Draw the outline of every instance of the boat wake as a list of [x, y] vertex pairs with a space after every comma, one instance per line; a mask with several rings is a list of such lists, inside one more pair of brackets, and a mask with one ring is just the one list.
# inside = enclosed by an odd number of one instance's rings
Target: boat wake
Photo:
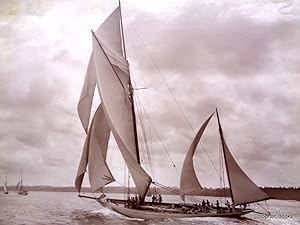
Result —
[[100, 214], [106, 217], [117, 217], [121, 219], [132, 221], [144, 221], [144, 219], [137, 218], [133, 218], [127, 217], [112, 210], [108, 208], [100, 208], [102, 209], [94, 210], [90, 213], [96, 214]]

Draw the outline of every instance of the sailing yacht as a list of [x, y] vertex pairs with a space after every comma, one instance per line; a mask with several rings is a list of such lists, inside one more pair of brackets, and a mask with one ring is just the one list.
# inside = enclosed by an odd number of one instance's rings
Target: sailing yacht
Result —
[[16, 188], [18, 194], [21, 195], [28, 195], [28, 191], [24, 190], [23, 183], [22, 168], [21, 170], [21, 178], [19, 182], [17, 183]]
[[[237, 163], [226, 144], [218, 113], [216, 109], [219, 132], [231, 195], [231, 203], [226, 207], [210, 205], [165, 202], [161, 203], [147, 201], [146, 196], [149, 191], [149, 187], [156, 184], [142, 166], [139, 149], [133, 93], [133, 88], [130, 76], [129, 64], [126, 58], [126, 52], [123, 29], [121, 9], [120, 4], [96, 31], [92, 31], [93, 46], [78, 106], [78, 113], [83, 127], [86, 133], [86, 137], [75, 182], [80, 197], [91, 198], [96, 200], [103, 206], [111, 209], [125, 216], [146, 219], [173, 218], [198, 217], [238, 217], [253, 212], [251, 208], [238, 206], [260, 201], [266, 200], [270, 197], [254, 183], [244, 172]], [[127, 199], [116, 199], [108, 198], [104, 193], [99, 197], [92, 197], [80, 194], [83, 179], [87, 168], [92, 192], [101, 192], [104, 186], [115, 181], [106, 160], [110, 133], [114, 138], [136, 187], [136, 196]], [[196, 175], [193, 163], [193, 155], [207, 125], [213, 116], [213, 113], [201, 126], [186, 154], [183, 164], [180, 181], [180, 195], [182, 199], [190, 195], [196, 190], [202, 189]], [[94, 91], [97, 86], [101, 102], [90, 123], [90, 117]]]
[[3, 192], [4, 194], [8, 194], [9, 193], [7, 189], [7, 178], [5, 175], [5, 180], [3, 188]]

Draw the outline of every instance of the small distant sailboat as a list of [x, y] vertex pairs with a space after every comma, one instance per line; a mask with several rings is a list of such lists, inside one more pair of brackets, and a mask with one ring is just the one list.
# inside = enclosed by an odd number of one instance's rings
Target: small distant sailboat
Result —
[[18, 182], [16, 186], [16, 190], [19, 195], [28, 195], [28, 191], [24, 190], [23, 184], [22, 169], [21, 170], [21, 178], [19, 182]]
[[[98, 198], [80, 195], [78, 196], [95, 199], [102, 205], [128, 217], [147, 219], [202, 217], [238, 217], [253, 212], [253, 209], [248, 208], [247, 204], [266, 200], [271, 198], [253, 182], [244, 172], [237, 163], [226, 144], [217, 109], [216, 113], [223, 155], [230, 189], [231, 203], [227, 202], [227, 207], [223, 207], [217, 202], [216, 206], [207, 203], [200, 205], [199, 201], [194, 204], [149, 201], [145, 200], [151, 184], [156, 185], [165, 186], [152, 181], [152, 177], [145, 171], [141, 164], [140, 151], [138, 141], [136, 120], [132, 85], [130, 77], [129, 64], [126, 58], [125, 45], [120, 4], [95, 32], [92, 31], [93, 47], [78, 107], [79, 116], [84, 129], [87, 134], [75, 182], [75, 186], [80, 194], [84, 175], [87, 167], [92, 192], [102, 191], [104, 186], [115, 181], [106, 160], [109, 139], [111, 132], [115, 139], [136, 187], [136, 196], [126, 199], [115, 199], [109, 198], [103, 194]], [[180, 195], [181, 199], [193, 194], [195, 190], [203, 190], [196, 176], [193, 161], [193, 155], [204, 131], [214, 112], [202, 125], [194, 138], [183, 163], [180, 182]], [[96, 85], [100, 94], [101, 102], [89, 126], [89, 122], [93, 97]]]
[[5, 180], [3, 188], [3, 192], [4, 194], [8, 194], [9, 193], [7, 189], [7, 178], [5, 175]]

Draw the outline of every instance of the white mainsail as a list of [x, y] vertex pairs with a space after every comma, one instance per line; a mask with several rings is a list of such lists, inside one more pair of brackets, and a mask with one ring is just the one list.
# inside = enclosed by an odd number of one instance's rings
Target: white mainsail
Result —
[[194, 191], [198, 190], [202, 188], [198, 179], [197, 178], [194, 167], [193, 158], [196, 149], [202, 135], [213, 114], [208, 118], [207, 118], [195, 136], [191, 145], [185, 157], [181, 173], [180, 182], [180, 186], [181, 198], [184, 199], [184, 195], [186, 194], [190, 194]]
[[222, 144], [223, 151], [224, 153], [224, 157], [231, 193], [232, 200], [234, 205], [256, 202], [264, 200], [271, 198], [255, 184], [244, 172], [237, 163], [233, 157], [225, 141], [219, 118], [218, 112], [216, 109], [219, 128]]
[[114, 181], [115, 180], [109, 169], [105, 160], [106, 158], [108, 144], [110, 133], [110, 129], [105, 116], [103, 109], [102, 104], [100, 104], [96, 112], [92, 121], [91, 126], [88, 132], [84, 146], [76, 178], [75, 183], [76, 188], [80, 193], [82, 182], [87, 165], [88, 167], [89, 180], [90, 182], [92, 191], [94, 192], [98, 190], [104, 186]]
[[265, 200], [271, 198], [267, 194], [258, 187], [244, 172], [239, 166], [233, 157], [224, 139], [224, 152], [225, 158], [227, 165], [227, 171], [229, 179], [232, 196], [232, 199], [235, 205], [254, 202]]

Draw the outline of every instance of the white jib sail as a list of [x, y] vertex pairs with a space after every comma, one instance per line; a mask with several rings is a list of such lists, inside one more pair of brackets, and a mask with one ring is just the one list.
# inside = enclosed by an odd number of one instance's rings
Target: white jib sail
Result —
[[197, 178], [194, 167], [193, 158], [195, 151], [203, 133], [213, 114], [212, 114], [203, 124], [200, 128], [193, 140], [193, 141], [185, 157], [181, 173], [180, 182], [180, 186], [181, 198], [183, 199], [185, 194], [192, 194], [192, 192], [197, 190], [202, 189], [202, 188], [198, 179]]
[[106, 161], [105, 162], [110, 132], [110, 128], [107, 122], [103, 109], [102, 103], [98, 108], [92, 121], [91, 126], [88, 132], [85, 143], [80, 162], [75, 183], [76, 187], [79, 193], [80, 191], [84, 174], [88, 165], [89, 182], [90, 181], [92, 192], [98, 190], [107, 184], [112, 182], [115, 180], [108, 167]]

